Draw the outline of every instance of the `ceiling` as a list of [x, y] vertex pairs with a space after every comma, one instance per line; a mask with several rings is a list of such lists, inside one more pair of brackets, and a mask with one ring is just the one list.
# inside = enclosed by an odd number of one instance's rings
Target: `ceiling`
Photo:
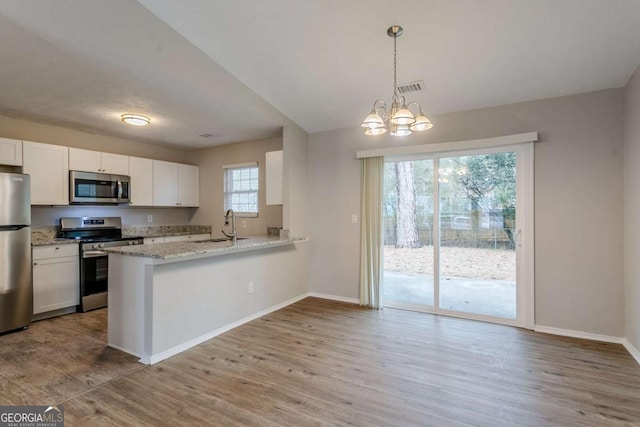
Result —
[[[319, 0], [108, 0], [1, 0], [0, 13], [0, 114], [129, 139], [193, 148], [280, 136], [282, 127], [295, 123], [310, 133], [358, 126], [377, 98], [391, 99], [393, 43], [385, 31], [391, 24], [403, 25], [405, 32], [398, 40], [398, 83], [423, 80], [427, 90], [409, 94], [407, 99], [420, 101], [426, 114], [431, 115], [624, 86], [640, 62], [640, 0]], [[153, 125], [141, 128], [125, 126], [118, 117], [125, 111], [150, 115]]]

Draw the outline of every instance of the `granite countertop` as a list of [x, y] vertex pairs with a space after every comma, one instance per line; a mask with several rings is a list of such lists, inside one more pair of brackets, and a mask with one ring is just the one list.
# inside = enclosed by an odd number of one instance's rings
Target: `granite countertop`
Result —
[[[211, 233], [211, 226], [191, 225], [173, 225], [169, 226], [123, 226], [123, 237], [160, 237]], [[78, 240], [68, 239], [60, 239], [56, 237], [58, 232], [59, 227], [53, 226], [45, 226], [41, 227], [36, 227], [32, 228], [32, 246], [43, 246], [67, 244], [78, 244]]]
[[56, 238], [57, 233], [57, 229], [54, 227], [41, 227], [37, 228], [33, 228], [32, 233], [31, 242], [32, 246], [48, 246], [52, 245], [73, 244], [78, 244], [78, 240], [68, 239], [62, 239]]
[[105, 249], [107, 252], [138, 257], [152, 258], [158, 260], [180, 260], [185, 258], [194, 257], [221, 255], [237, 252], [242, 252], [270, 247], [274, 247], [287, 245], [308, 240], [307, 238], [284, 238], [276, 237], [263, 236], [259, 237], [253, 237], [240, 240], [234, 245], [231, 241], [215, 242], [209, 240], [197, 242], [192, 241], [163, 243], [134, 246], [127, 246]]

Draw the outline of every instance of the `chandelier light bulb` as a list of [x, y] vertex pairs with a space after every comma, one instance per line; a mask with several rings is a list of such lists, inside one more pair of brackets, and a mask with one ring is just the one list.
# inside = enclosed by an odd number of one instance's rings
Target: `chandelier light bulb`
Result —
[[372, 111], [365, 119], [361, 125], [361, 127], [371, 129], [384, 127], [384, 121], [380, 115], [374, 111]]
[[390, 130], [390, 135], [397, 136], [406, 136], [411, 134], [412, 133], [408, 125], [392, 125], [391, 132]]
[[402, 105], [402, 107], [395, 113], [391, 119], [391, 123], [399, 125], [409, 125], [415, 122], [414, 116], [411, 112], [406, 105]]
[[376, 135], [381, 135], [387, 132], [387, 128], [386, 127], [383, 127], [379, 128], [369, 128], [365, 130], [365, 135], [375, 136]]
[[416, 132], [425, 131], [431, 129], [433, 126], [432, 122], [425, 115], [421, 114], [415, 118], [415, 122], [414, 123], [410, 125], [410, 130], [413, 131], [418, 131]]

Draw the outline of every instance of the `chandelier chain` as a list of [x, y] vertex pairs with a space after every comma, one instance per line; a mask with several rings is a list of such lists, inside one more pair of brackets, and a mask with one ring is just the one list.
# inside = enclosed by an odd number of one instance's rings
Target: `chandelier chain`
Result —
[[396, 98], [397, 99], [397, 49], [397, 36], [395, 33], [394, 36], [394, 84], [393, 90], [394, 96], [394, 102]]

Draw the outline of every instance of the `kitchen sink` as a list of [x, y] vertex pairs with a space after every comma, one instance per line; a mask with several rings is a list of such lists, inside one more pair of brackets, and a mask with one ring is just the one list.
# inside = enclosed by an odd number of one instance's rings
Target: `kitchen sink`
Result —
[[[202, 240], [195, 242], [198, 243], [206, 243], [225, 242], [229, 242], [233, 239], [225, 238], [214, 238], [212, 239]], [[248, 239], [245, 237], [238, 237], [237, 240], [243, 240]]]

